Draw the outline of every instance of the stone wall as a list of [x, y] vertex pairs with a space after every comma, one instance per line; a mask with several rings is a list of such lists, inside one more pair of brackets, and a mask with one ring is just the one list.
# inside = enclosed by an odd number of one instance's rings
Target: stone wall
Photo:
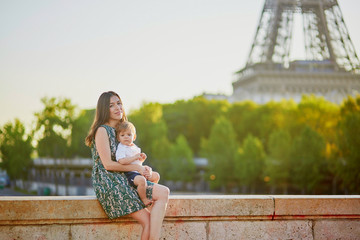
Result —
[[[173, 195], [170, 199], [163, 227], [162, 239], [202, 239], [207, 240], [230, 239], [335, 239], [360, 239], [360, 196], [316, 196], [232, 195], [177, 196]], [[0, 197], [0, 240], [15, 239], [104, 239], [108, 240], [117, 239], [138, 239], [141, 227], [130, 218], [124, 217], [114, 220], [109, 220], [94, 196], [80, 196], [52, 197]]]

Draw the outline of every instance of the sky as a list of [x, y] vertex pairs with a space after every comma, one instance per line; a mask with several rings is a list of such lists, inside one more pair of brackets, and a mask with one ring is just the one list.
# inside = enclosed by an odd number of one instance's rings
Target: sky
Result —
[[[145, 102], [171, 103], [177, 100], [188, 99], [206, 93], [232, 95], [232, 84], [236, 79], [234, 73], [244, 67], [253, 41], [264, 2], [264, 0], [136, 0], [129, 1], [119, 0], [55, 0], [0, 0], [0, 126], [17, 118], [25, 124], [29, 124], [35, 121], [34, 113], [44, 109], [40, 99], [44, 97], [68, 98], [80, 109], [95, 109], [97, 100], [102, 92], [111, 90], [117, 92], [121, 97], [127, 112], [138, 108]], [[340, 8], [358, 56], [360, 51], [359, 0], [338, 0]], [[298, 53], [300, 59], [301, 49]]]

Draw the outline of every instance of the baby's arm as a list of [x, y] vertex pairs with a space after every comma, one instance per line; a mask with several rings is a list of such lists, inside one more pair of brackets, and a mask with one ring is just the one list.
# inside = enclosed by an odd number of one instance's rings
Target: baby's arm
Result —
[[137, 160], [141, 160], [141, 154], [139, 153], [132, 156], [126, 156], [126, 151], [119, 143], [119, 145], [116, 152], [116, 161], [124, 165], [130, 164], [135, 161]]
[[146, 160], [147, 156], [145, 153], [140, 153], [139, 161], [140, 160], [142, 162], [144, 162]]
[[130, 164], [135, 161], [138, 160], [142, 161], [141, 160], [141, 158], [140, 153], [137, 154], [130, 157], [125, 157], [117, 159], [118, 162], [125, 165]]

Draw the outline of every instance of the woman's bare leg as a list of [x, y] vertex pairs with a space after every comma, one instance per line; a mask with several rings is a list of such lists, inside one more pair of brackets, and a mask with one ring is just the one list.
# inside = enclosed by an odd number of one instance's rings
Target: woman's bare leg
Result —
[[144, 209], [140, 210], [129, 215], [131, 216], [131, 217], [140, 223], [142, 227], [141, 240], [149, 240], [150, 234], [150, 213], [147, 209]]
[[152, 195], [154, 203], [153, 204], [150, 215], [150, 238], [148, 238], [152, 240], [154, 239], [158, 240], [160, 238], [161, 230], [162, 225], [168, 201], [170, 190], [165, 186], [157, 184], [155, 184], [153, 188], [153, 192]]

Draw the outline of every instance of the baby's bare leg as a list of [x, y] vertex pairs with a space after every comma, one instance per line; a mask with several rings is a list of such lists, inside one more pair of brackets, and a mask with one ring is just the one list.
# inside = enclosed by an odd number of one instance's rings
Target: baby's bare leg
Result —
[[146, 191], [147, 185], [146, 178], [142, 176], [139, 175], [134, 178], [134, 184], [137, 186], [137, 190], [140, 197], [144, 204], [147, 205], [151, 203], [152, 201], [148, 200], [146, 196]]
[[152, 177], [148, 179], [150, 181], [154, 183], [158, 183], [160, 179], [160, 174], [158, 172], [154, 172], [153, 170], [152, 175]]

